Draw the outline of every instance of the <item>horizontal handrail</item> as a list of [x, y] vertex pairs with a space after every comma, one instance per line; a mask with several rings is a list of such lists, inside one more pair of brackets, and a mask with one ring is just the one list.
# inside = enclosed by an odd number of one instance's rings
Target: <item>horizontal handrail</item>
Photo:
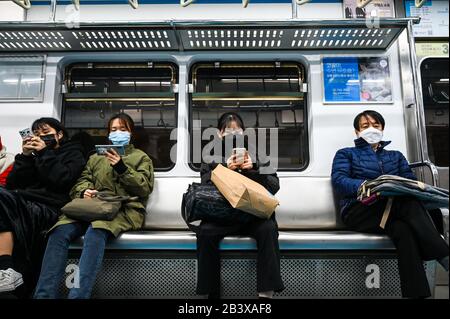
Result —
[[279, 100], [303, 100], [304, 96], [303, 92], [282, 92], [278, 93], [272, 92], [233, 92], [231, 93], [192, 93], [192, 98], [194, 101], [217, 100], [258, 100], [256, 101], [265, 100], [272, 100], [270, 101]]

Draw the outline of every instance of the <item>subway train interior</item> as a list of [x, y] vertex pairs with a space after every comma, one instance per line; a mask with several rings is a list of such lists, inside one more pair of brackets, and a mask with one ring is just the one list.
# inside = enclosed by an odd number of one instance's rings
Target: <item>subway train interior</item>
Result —
[[[276, 129], [279, 146], [266, 145], [267, 153], [277, 157], [280, 189], [276, 196], [280, 203], [276, 210], [281, 257], [281, 272], [286, 288], [274, 298], [402, 298], [395, 246], [387, 236], [349, 231], [342, 222], [331, 182], [332, 161], [337, 150], [354, 144], [353, 118], [367, 108], [380, 112], [386, 119], [384, 138], [392, 142], [389, 147], [403, 153], [421, 181], [449, 190], [449, 112], [448, 1], [380, 0], [367, 1], [362, 17], [359, 0], [200, 0], [196, 1], [158, 0], [77, 0], [0, 0], [0, 137], [10, 153], [21, 153], [20, 130], [31, 125], [36, 118], [48, 116], [59, 119], [72, 136], [88, 133], [96, 144], [107, 144], [107, 122], [113, 114], [124, 112], [135, 121], [134, 144], [152, 159], [155, 172], [154, 189], [148, 200], [144, 225], [141, 230], [126, 232], [107, 244], [103, 265], [94, 287], [93, 298], [198, 298], [195, 288], [197, 275], [196, 238], [181, 216], [182, 197], [191, 183], [200, 181], [200, 162], [193, 151], [195, 142], [204, 147], [209, 140], [197, 139], [227, 111], [239, 112], [248, 127], [255, 128], [260, 137]], [[256, 298], [256, 242], [244, 236], [228, 236], [220, 243], [222, 294], [224, 298]], [[423, 263], [434, 298], [448, 298], [448, 276], [434, 260]], [[353, 94], [329, 79], [334, 76], [351, 77], [351, 63], [359, 73], [362, 93]], [[432, 216], [448, 244], [448, 209], [442, 208]], [[376, 289], [365, 284], [372, 264], [378, 265], [382, 276]], [[82, 237], [71, 245], [68, 264], [77, 264], [83, 243]], [[69, 289], [62, 282], [61, 294]]]

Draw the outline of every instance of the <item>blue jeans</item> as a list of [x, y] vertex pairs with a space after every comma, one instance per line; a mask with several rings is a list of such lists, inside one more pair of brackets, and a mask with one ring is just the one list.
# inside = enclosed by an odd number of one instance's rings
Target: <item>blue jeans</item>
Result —
[[82, 253], [79, 262], [79, 288], [70, 288], [68, 299], [86, 299], [90, 298], [97, 275], [101, 267], [104, 254], [105, 244], [111, 232], [101, 229], [96, 229], [86, 223], [78, 223], [67, 224], [56, 227], [50, 234], [43, 260], [42, 267], [39, 280], [35, 291], [34, 298], [39, 299], [49, 298], [50, 299], [56, 299], [61, 281], [64, 277], [65, 269], [68, 257], [68, 249], [71, 242], [84, 234], [84, 243]]

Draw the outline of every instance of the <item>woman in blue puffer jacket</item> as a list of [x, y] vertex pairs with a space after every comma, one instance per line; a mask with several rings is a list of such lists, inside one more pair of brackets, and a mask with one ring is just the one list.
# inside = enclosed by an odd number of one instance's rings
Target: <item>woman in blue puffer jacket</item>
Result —
[[392, 240], [397, 249], [402, 293], [404, 297], [420, 298], [431, 296], [430, 291], [423, 264], [423, 260], [438, 260], [448, 272], [448, 265], [449, 247], [436, 229], [422, 203], [411, 197], [396, 197], [391, 208], [391, 213], [384, 229], [379, 226], [388, 198], [381, 198], [369, 205], [361, 203], [357, 199], [358, 188], [366, 181], [374, 179], [382, 175], [394, 175], [412, 179], [416, 179], [405, 158], [401, 152], [384, 149], [390, 142], [382, 140], [385, 123], [384, 118], [378, 112], [369, 110], [358, 114], [354, 120], [355, 133], [358, 137], [355, 141], [355, 147], [350, 147], [339, 150], [333, 159], [332, 178], [333, 187], [340, 199], [342, 220], [350, 229], [361, 232], [387, 234]]

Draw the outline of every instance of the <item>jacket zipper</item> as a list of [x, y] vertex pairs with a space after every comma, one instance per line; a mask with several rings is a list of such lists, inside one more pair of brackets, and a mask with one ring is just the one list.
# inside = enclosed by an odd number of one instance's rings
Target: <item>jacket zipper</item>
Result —
[[378, 151], [377, 149], [376, 154], [377, 158], [379, 167], [381, 171], [382, 175], [384, 175], [383, 163], [382, 162]]

